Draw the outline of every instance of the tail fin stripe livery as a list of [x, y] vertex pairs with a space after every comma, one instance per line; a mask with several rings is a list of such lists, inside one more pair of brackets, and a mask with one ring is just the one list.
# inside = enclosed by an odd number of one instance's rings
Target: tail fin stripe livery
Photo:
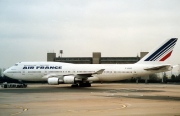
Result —
[[165, 53], [168, 53], [172, 51], [174, 47], [175, 43], [171, 46], [171, 47], [162, 53], [157, 57], [153, 60], [155, 61], [158, 60], [159, 58], [159, 60], [167, 54]]
[[164, 61], [169, 57], [171, 56], [172, 52], [173, 51], [170, 52], [165, 56], [161, 59], [160, 60], [160, 61]]
[[[176, 42], [175, 40], [173, 43], [170, 44], [164, 48], [163, 50], [159, 51], [159, 53], [155, 55], [153, 59], [151, 59], [151, 61], [154, 61], [160, 57], [168, 51], [169, 49], [173, 49], [174, 46]], [[174, 42], [175, 42], [175, 43]]]
[[[154, 61], [160, 57], [162, 57], [162, 56], [164, 53], [166, 57], [167, 56], [169, 55], [166, 55], [170, 53], [165, 52], [170, 50], [171, 51], [170, 49], [174, 49], [173, 48], [177, 40], [177, 38], [173, 38], [171, 39], [164, 44], [157, 50], [151, 55], [146, 59], [144, 60], [147, 61]], [[167, 59], [169, 57], [165, 58]]]
[[152, 61], [159, 56], [159, 53], [160, 55], [163, 51], [168, 49], [170, 45], [171, 46], [173, 43], [177, 42], [173, 39], [171, 39], [167, 42], [155, 52], [144, 61]]

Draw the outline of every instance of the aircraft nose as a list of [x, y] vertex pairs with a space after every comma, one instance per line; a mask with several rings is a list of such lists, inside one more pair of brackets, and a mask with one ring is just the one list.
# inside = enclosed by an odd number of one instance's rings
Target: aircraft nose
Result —
[[3, 73], [3, 75], [9, 77], [10, 76], [8, 72], [8, 69], [6, 69]]
[[3, 75], [5, 75], [6, 77], [7, 73], [7, 71], [6, 69], [3, 73]]

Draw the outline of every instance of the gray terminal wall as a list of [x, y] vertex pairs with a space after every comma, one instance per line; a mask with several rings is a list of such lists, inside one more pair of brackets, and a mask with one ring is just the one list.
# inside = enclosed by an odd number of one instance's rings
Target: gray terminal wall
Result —
[[83, 64], [132, 64], [137, 62], [138, 61], [148, 53], [149, 52], [141, 52], [140, 54], [140, 58], [139, 56], [133, 57], [101, 57], [101, 52], [93, 52], [92, 55], [92, 57], [56, 57], [56, 53], [47, 53], [47, 61], [56, 62], [64, 62], [68, 63]]

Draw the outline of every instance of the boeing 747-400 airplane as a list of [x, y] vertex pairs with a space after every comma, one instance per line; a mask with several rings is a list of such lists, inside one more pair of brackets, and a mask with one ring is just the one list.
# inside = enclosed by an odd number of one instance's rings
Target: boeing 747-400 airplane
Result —
[[171, 55], [174, 47], [178, 39], [176, 38], [172, 38], [167, 40], [150, 52], [144, 57], [141, 60], [134, 64], [76, 64], [57, 62], [20, 62], [15, 64], [15, 65], [4, 71], [4, 75], [5, 75], [11, 78], [23, 81], [47, 81], [47, 83], [52, 85], [63, 84], [72, 84], [72, 86], [89, 87], [90, 87], [92, 82], [99, 81], [117, 81], [127, 79], [134, 77], [144, 76], [147, 75], [155, 73], [163, 72], [172, 70], [173, 66], [170, 64], [164, 64], [164, 61], [168, 59]]

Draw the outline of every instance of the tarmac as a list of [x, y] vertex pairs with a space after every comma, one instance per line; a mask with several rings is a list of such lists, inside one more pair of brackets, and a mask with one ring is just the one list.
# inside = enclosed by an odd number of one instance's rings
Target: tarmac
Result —
[[92, 87], [80, 87], [72, 88], [70, 84], [55, 85], [39, 84], [29, 84], [27, 88], [0, 88], [0, 116], [61, 116], [93, 116], [154, 116], [180, 116], [180, 85], [166, 84], [132, 84], [110, 83], [103, 84], [92, 84]]

